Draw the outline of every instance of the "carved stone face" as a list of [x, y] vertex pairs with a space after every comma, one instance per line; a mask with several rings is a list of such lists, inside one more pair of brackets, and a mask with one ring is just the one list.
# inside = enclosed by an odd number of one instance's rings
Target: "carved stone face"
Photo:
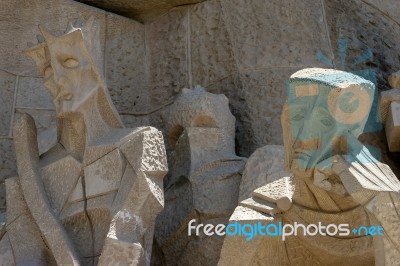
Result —
[[[307, 80], [304, 78], [291, 80], [288, 89], [288, 100], [284, 107], [282, 117], [282, 123], [285, 149], [286, 165], [289, 170], [296, 175], [307, 177], [311, 177], [315, 169], [319, 167], [326, 167], [326, 164], [333, 155], [340, 154], [346, 154], [352, 146], [348, 141], [354, 141], [363, 130], [370, 111], [372, 99], [371, 91], [353, 81], [349, 82], [345, 79], [353, 78], [354, 75], [339, 71], [333, 71], [335, 78], [329, 77], [333, 73], [327, 74], [324, 78], [319, 77], [323, 82], [319, 80]], [[341, 73], [345, 73], [342, 82], [339, 78]], [[325, 165], [321, 165], [322, 161]]]
[[51, 68], [47, 68], [44, 74], [45, 78], [49, 83], [54, 82], [58, 91], [54, 94], [54, 102], [58, 110], [58, 115], [62, 115], [69, 112], [76, 112], [79, 106], [88, 99], [99, 85], [96, 71], [94, 70], [91, 58], [84, 45], [82, 34], [80, 30], [78, 30], [60, 37], [47, 37], [46, 40], [48, 46], [51, 64]]
[[25, 53], [31, 57], [35, 62], [37, 66], [39, 72], [43, 77], [43, 81], [46, 88], [47, 88], [53, 99], [57, 96], [58, 92], [58, 87], [54, 79], [53, 71], [51, 65], [51, 61], [47, 44], [42, 42], [41, 44], [26, 50]]

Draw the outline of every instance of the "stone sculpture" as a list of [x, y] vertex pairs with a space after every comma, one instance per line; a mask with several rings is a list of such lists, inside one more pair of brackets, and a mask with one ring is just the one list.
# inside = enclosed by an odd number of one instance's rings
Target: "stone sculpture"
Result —
[[[96, 50], [98, 40], [96, 23], [91, 18], [84, 28], [71, 28], [64, 36], [56, 37], [41, 29], [45, 41], [27, 50], [27, 54], [33, 58], [44, 78], [44, 83], [53, 97], [56, 109], [58, 130], [58, 143], [47, 152], [39, 156], [37, 145], [36, 127], [33, 118], [25, 114], [15, 123], [14, 132], [18, 171], [18, 177], [6, 179], [7, 199], [7, 222], [0, 246], [2, 258], [9, 259], [9, 264], [26, 265], [149, 265], [150, 261], [155, 219], [163, 207], [163, 178], [167, 171], [166, 155], [161, 132], [154, 128], [146, 127], [132, 129], [124, 127], [110, 97], [93, 58], [91, 52]], [[11, 243], [13, 259], [8, 254]]]
[[400, 109], [400, 71], [389, 76], [389, 83], [393, 89], [381, 92], [380, 103], [381, 119], [385, 126], [385, 130], [388, 147], [391, 152], [400, 152], [400, 123], [399, 119]]
[[[276, 180], [270, 179], [267, 183], [253, 191], [251, 197], [240, 202], [229, 222], [270, 225], [289, 224], [299, 223], [307, 226], [320, 223], [326, 226], [330, 224], [348, 224], [349, 230], [348, 235], [340, 236], [336, 234], [332, 237], [326, 234], [304, 235], [301, 228], [296, 236], [287, 236], [284, 241], [279, 236], [256, 235], [248, 242], [245, 236], [226, 236], [218, 265], [397, 265], [400, 258], [400, 218], [399, 214], [400, 202], [400, 183], [389, 167], [376, 160], [366, 148], [356, 139], [362, 132], [369, 114], [375, 89], [372, 83], [352, 74], [335, 70], [313, 68], [299, 71], [291, 76], [288, 83], [288, 99], [284, 106], [281, 118], [285, 150], [285, 165], [290, 174]], [[383, 227], [384, 232], [383, 236], [373, 236], [362, 231], [360, 235], [349, 231], [355, 228], [373, 225]]]
[[222, 245], [223, 237], [215, 235], [210, 237], [203, 234], [198, 236], [194, 233], [188, 237], [188, 222], [193, 219], [198, 223], [222, 223], [226, 224], [236, 205], [241, 177], [241, 173], [245, 163], [245, 159], [235, 155], [235, 119], [229, 110], [228, 99], [223, 95], [217, 95], [206, 92], [203, 88], [197, 87], [192, 90], [184, 88], [181, 94], [176, 100], [165, 112], [163, 116], [170, 146], [172, 147], [171, 174], [165, 189], [165, 209], [157, 219], [155, 237], [155, 241], [161, 248], [166, 265], [217, 265], [220, 251]]

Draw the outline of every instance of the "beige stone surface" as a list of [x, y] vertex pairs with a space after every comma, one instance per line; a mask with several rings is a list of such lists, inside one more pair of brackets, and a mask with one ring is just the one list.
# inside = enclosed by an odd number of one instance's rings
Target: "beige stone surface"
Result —
[[[190, 28], [191, 34], [190, 38], [191, 64], [192, 86], [199, 85], [206, 87], [236, 72], [237, 70], [232, 43], [228, 33], [228, 27], [227, 23], [224, 19], [224, 13], [221, 5], [221, 1], [212, 0], [193, 6], [189, 9], [190, 15]], [[225, 93], [228, 98], [229, 96]]]
[[[318, 66], [315, 56], [316, 52], [320, 50], [329, 55], [330, 54], [329, 37], [326, 31], [324, 14], [320, 1], [276, 1], [248, 0], [221, 0], [224, 14], [230, 37], [233, 43], [237, 65], [240, 71], [251, 69], [277, 67]], [[291, 46], [292, 43], [296, 43], [296, 46]]]
[[6, 178], [14, 176], [17, 174], [16, 168], [15, 151], [13, 143], [14, 142], [10, 139], [0, 139], [0, 161], [2, 166], [0, 169], [0, 175], [2, 179], [2, 181]]
[[393, 88], [400, 88], [400, 71], [396, 72], [390, 75], [388, 79], [389, 85]]
[[16, 76], [4, 71], [0, 71], [0, 84], [1, 88], [0, 95], [0, 136], [10, 136], [10, 128], [13, 110], [14, 99]]
[[187, 63], [188, 57], [187, 51], [188, 13], [187, 9], [183, 8], [177, 8], [165, 14], [155, 21], [145, 25], [146, 37], [146, 49], [148, 74], [147, 77], [147, 88], [149, 92], [150, 101], [149, 108], [151, 110], [163, 106], [172, 101], [181, 89], [189, 86], [188, 67]]
[[384, 91], [380, 94], [380, 113], [382, 121], [385, 127], [386, 139], [388, 147], [390, 152], [396, 152], [400, 150], [399, 135], [399, 123], [398, 119], [400, 108], [400, 90], [395, 88], [390, 90]]
[[239, 93], [239, 104], [238, 108], [240, 115], [238, 128], [239, 148], [240, 153], [246, 156], [250, 156], [253, 151], [258, 148], [268, 144], [273, 144], [278, 145], [283, 143], [282, 132], [280, 122], [281, 108], [284, 102], [286, 93], [286, 84], [288, 77], [299, 68], [274, 68], [272, 69], [267, 69], [248, 71], [243, 72], [240, 76], [243, 87]]
[[268, 183], [279, 179], [284, 176], [289, 176], [290, 174], [285, 170], [284, 165], [284, 150], [283, 146], [279, 145], [268, 145], [263, 147], [256, 150], [249, 158], [246, 163], [245, 169], [244, 169], [241, 182], [239, 196], [239, 201], [245, 200], [251, 196], [253, 191], [258, 188]]
[[146, 88], [146, 62], [145, 58], [146, 54], [145, 49], [145, 26], [129, 19], [112, 14], [106, 14], [106, 46], [105, 50], [106, 70], [106, 82], [110, 91], [110, 95], [114, 102], [119, 112], [126, 113], [145, 112], [148, 108], [148, 94]]
[[390, 106], [389, 113], [385, 122], [385, 126], [386, 136], [390, 152], [395, 152], [400, 151], [400, 123], [399, 119], [400, 111], [400, 102], [395, 101], [390, 103]]
[[53, 109], [55, 108], [50, 94], [45, 88], [43, 84], [42, 78], [24, 77], [19, 77], [18, 84], [16, 103], [16, 108], [30, 108]]

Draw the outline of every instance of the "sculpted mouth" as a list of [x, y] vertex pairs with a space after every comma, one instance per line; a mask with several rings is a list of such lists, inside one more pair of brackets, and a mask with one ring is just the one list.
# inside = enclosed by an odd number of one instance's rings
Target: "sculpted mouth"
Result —
[[303, 150], [295, 150], [293, 156], [296, 159], [306, 160], [310, 160], [312, 157], [312, 155]]

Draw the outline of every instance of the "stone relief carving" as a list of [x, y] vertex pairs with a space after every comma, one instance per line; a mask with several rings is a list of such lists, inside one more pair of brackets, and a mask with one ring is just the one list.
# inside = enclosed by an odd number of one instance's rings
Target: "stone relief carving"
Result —
[[1, 260], [8, 265], [150, 265], [155, 218], [164, 206], [163, 187], [163, 178], [167, 172], [166, 154], [162, 134], [156, 128], [146, 127], [132, 129], [124, 127], [108, 93], [106, 86], [96, 65], [92, 52], [97, 51], [98, 40], [96, 22], [91, 18], [84, 28], [70, 27], [65, 35], [57, 37], [41, 29], [44, 38], [40, 44], [27, 50], [27, 54], [32, 57], [44, 79], [44, 83], [53, 98], [57, 116], [57, 144], [39, 157], [35, 121], [26, 113], [14, 124], [14, 133], [18, 172], [18, 177], [6, 179], [7, 199], [7, 221], [0, 244]]
[[400, 130], [399, 112], [400, 110], [400, 71], [399, 71], [389, 76], [388, 80], [390, 85], [392, 89], [382, 92], [380, 96], [380, 107], [382, 123], [385, 125], [385, 130], [389, 151], [394, 152], [400, 152], [400, 136], [399, 138]]
[[165, 209], [157, 219], [155, 237], [157, 244], [161, 247], [166, 265], [217, 265], [223, 237], [219, 236], [188, 236], [187, 225], [190, 220], [196, 219], [197, 223], [222, 223], [226, 224], [236, 205], [238, 196], [241, 173], [245, 163], [245, 159], [235, 155], [235, 119], [229, 110], [228, 99], [223, 95], [217, 95], [206, 92], [203, 88], [197, 87], [192, 90], [184, 89], [173, 105], [168, 108], [163, 115], [169, 142], [172, 148], [171, 159], [172, 165], [171, 174], [165, 190]]
[[[231, 222], [256, 224], [258, 221], [264, 225], [281, 223], [286, 224], [301, 223], [306, 225], [313, 224], [349, 224], [350, 229], [373, 225], [383, 226], [384, 236], [359, 235], [350, 235], [346, 237], [306, 236], [300, 233], [296, 236], [289, 236], [284, 242], [280, 237], [256, 236], [249, 242], [242, 236], [225, 237], [219, 265], [260, 265], [266, 262], [270, 265], [397, 265], [400, 258], [400, 219], [398, 210], [400, 206], [400, 183], [389, 167], [375, 159], [373, 155], [356, 139], [362, 132], [369, 114], [375, 89], [372, 83], [352, 74], [340, 71], [314, 68], [298, 71], [290, 77], [287, 94], [288, 98], [283, 108], [282, 122], [285, 152], [285, 168], [291, 173], [277, 178], [269, 178], [265, 184], [255, 189], [248, 198], [241, 201], [230, 219]], [[257, 170], [253, 178], [258, 181]]]

